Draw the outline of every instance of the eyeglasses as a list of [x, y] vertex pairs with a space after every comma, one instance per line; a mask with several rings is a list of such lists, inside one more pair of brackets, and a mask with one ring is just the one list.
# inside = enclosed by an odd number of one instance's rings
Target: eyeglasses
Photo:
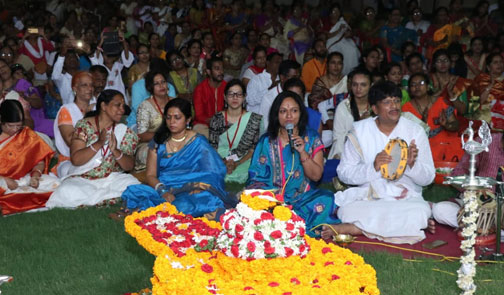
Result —
[[14, 55], [11, 53], [1, 53], [0, 56], [3, 57], [10, 57]]
[[416, 16], [420, 16], [423, 14], [420, 12], [414, 12], [413, 15]]
[[367, 16], [376, 14], [372, 11], [369, 11], [365, 13]]
[[385, 99], [380, 101], [381, 104], [388, 107], [389, 106], [393, 104], [399, 104], [401, 103], [401, 99], [397, 98], [391, 98], [389, 99]]
[[244, 94], [239, 92], [234, 93], [230, 92], [225, 96], [232, 98], [234, 97], [237, 98], [243, 98]]
[[423, 80], [417, 83], [414, 82], [410, 83], [410, 87], [423, 86], [427, 84], [427, 82]]

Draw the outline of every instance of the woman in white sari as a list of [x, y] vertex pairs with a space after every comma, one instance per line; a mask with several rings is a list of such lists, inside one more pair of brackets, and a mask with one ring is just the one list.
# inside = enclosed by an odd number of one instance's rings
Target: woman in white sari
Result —
[[124, 96], [116, 90], [104, 90], [98, 98], [96, 111], [81, 120], [76, 124], [70, 148], [72, 167], [68, 170], [68, 175], [62, 182], [61, 186], [57, 189], [46, 203], [46, 207], [75, 207], [83, 205], [96, 205], [121, 196], [128, 185], [140, 183], [133, 175], [121, 173], [134, 169], [134, 155], [138, 140], [137, 134], [119, 122], [124, 114]]
[[360, 53], [354, 41], [350, 38], [351, 34], [351, 28], [341, 15], [341, 10], [339, 5], [335, 3], [330, 11], [330, 19], [332, 26], [329, 32], [326, 44], [329, 53], [337, 51], [344, 55], [343, 75], [347, 75], [351, 71], [359, 64]]
[[316, 79], [312, 87], [312, 91], [308, 99], [311, 108], [320, 112], [323, 125], [322, 138], [325, 146], [328, 147], [332, 144], [332, 135], [334, 111], [338, 104], [338, 103], [342, 101], [347, 93], [347, 76], [343, 75], [342, 71], [343, 67], [344, 59], [342, 54], [338, 52], [332, 52], [327, 59], [326, 74]]

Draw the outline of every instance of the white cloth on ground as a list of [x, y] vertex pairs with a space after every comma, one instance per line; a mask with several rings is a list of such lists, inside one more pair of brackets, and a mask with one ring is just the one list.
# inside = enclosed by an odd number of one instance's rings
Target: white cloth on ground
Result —
[[73, 208], [82, 205], [90, 206], [95, 205], [105, 200], [116, 198], [120, 197], [125, 189], [130, 185], [141, 184], [135, 177], [130, 174], [114, 172], [105, 178], [90, 180], [79, 177], [73, 177], [64, 180], [58, 189], [54, 192], [46, 203], [46, 207], [51, 208], [58, 207]]

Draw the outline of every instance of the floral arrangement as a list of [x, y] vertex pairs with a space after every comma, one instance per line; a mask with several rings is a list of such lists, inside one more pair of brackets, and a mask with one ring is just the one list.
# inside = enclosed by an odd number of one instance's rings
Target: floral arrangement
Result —
[[208, 226], [203, 220], [194, 219], [190, 216], [181, 214], [172, 214], [160, 211], [153, 215], [136, 220], [135, 223], [143, 229], [148, 230], [154, 240], [158, 242], [166, 244], [178, 256], [184, 256], [188, 248], [195, 248], [199, 251], [206, 251], [213, 250], [216, 238], [217, 238], [221, 230]]
[[135, 212], [125, 219], [125, 226], [126, 232], [137, 239], [138, 243], [153, 255], [158, 256], [164, 251], [167, 246], [178, 256], [183, 256], [188, 248], [196, 248], [201, 251], [211, 251], [221, 230], [220, 224], [205, 218], [194, 218], [179, 213], [174, 206], [168, 203], [164, 203], [156, 207], [152, 207], [142, 212]]
[[476, 233], [477, 227], [476, 223], [478, 216], [477, 192], [473, 190], [466, 190], [463, 196], [464, 206], [464, 210], [466, 213], [462, 219], [464, 226], [462, 232], [463, 240], [460, 247], [464, 253], [461, 258], [461, 268], [457, 271], [458, 275], [457, 283], [459, 288], [464, 291], [460, 294], [468, 295], [473, 294], [476, 290], [476, 286], [474, 283], [474, 277], [476, 273], [476, 266], [474, 245], [476, 241]]
[[365, 264], [363, 258], [346, 249], [307, 237], [307, 240], [311, 247], [311, 251], [303, 258], [299, 256], [262, 260], [255, 260], [249, 261], [230, 257], [220, 252], [211, 253], [207, 252], [197, 252], [193, 249], [188, 250], [184, 257], [175, 257], [169, 250], [156, 259], [154, 267], [154, 276], [151, 280], [153, 287], [153, 294], [163, 295], [180, 294], [200, 295], [205, 294], [237, 294], [285, 294], [313, 294], [376, 295], [380, 294], [376, 281], [376, 273], [372, 266]]
[[254, 210], [244, 203], [239, 203], [235, 209], [229, 210], [221, 217], [221, 221], [223, 229], [217, 240], [217, 247], [224, 253], [229, 256], [248, 260], [268, 258], [285, 257], [296, 255], [304, 257], [308, 254], [309, 247], [304, 237], [305, 233], [305, 223], [303, 219], [286, 207], [282, 206], [274, 207], [273, 214], [264, 210]]
[[[287, 251], [274, 250], [278, 255], [273, 259], [246, 259], [237, 259], [213, 248], [212, 243], [215, 231], [221, 231], [221, 224], [201, 218], [194, 218], [180, 214], [169, 202], [157, 206], [128, 216], [125, 221], [126, 231], [137, 239], [139, 243], [151, 253], [157, 256], [154, 267], [154, 275], [151, 279], [152, 285], [152, 293], [161, 295], [182, 294], [196, 295], [207, 294], [322, 294], [360, 294], [376, 295], [380, 294], [377, 286], [375, 269], [364, 262], [363, 258], [349, 250], [304, 236], [304, 247], [299, 255], [287, 255]], [[282, 226], [291, 223], [295, 227], [288, 233], [295, 233], [297, 242], [304, 235], [304, 222], [288, 208], [283, 206], [276, 206], [268, 216], [259, 223], [261, 226], [271, 224], [271, 218], [278, 219]], [[246, 214], [258, 214], [245, 204], [239, 204], [239, 208], [229, 214], [229, 218], [240, 211]], [[245, 239], [252, 239], [256, 232], [267, 235], [266, 231], [247, 232], [244, 226], [243, 235]], [[206, 223], [207, 227], [203, 226], [200, 222]], [[172, 246], [177, 241], [179, 246]], [[230, 221], [226, 226], [232, 226]], [[276, 245], [274, 240], [270, 245]], [[182, 239], [186, 242], [181, 245]], [[261, 247], [259, 242], [256, 248]], [[284, 253], [284, 258], [279, 255]]]

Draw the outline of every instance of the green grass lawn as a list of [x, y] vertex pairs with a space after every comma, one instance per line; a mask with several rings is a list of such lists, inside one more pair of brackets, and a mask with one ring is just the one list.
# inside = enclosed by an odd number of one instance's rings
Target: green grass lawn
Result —
[[[14, 281], [0, 287], [4, 295], [55, 294], [120, 294], [136, 291], [150, 286], [154, 257], [137, 244], [124, 230], [123, 224], [107, 218], [108, 213], [118, 210], [118, 206], [104, 208], [86, 208], [74, 210], [57, 209], [43, 212], [22, 214], [0, 218], [0, 275], [13, 275]], [[361, 253], [367, 262], [374, 266], [377, 272], [378, 284], [382, 294], [459, 294], [456, 282], [456, 276], [431, 270], [438, 269], [453, 273], [458, 269], [459, 263], [445, 262], [423, 259], [419, 262], [404, 261], [400, 256], [380, 252], [376, 253]], [[477, 281], [478, 289], [477, 294], [504, 294], [504, 265], [479, 265], [476, 280], [493, 280], [489, 282]], [[453, 193], [448, 187], [430, 187], [427, 192], [441, 199]], [[234, 185], [229, 189], [236, 191]]]

